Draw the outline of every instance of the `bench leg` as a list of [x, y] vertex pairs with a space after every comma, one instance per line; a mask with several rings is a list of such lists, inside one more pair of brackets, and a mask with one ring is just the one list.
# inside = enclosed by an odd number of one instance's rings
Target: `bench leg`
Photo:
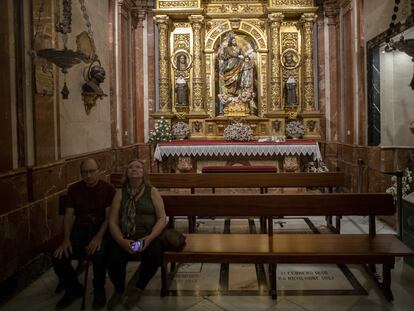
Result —
[[394, 300], [393, 299], [393, 295], [391, 289], [391, 269], [395, 266], [392, 264], [383, 264], [383, 273], [382, 290], [385, 297], [390, 301]]
[[194, 216], [188, 216], [189, 229], [189, 233], [195, 233], [196, 227], [196, 217]]
[[174, 228], [175, 225], [174, 220], [174, 216], [170, 216], [169, 218], [168, 225], [167, 224], [168, 228]]
[[326, 221], [328, 229], [330, 227], [332, 227], [332, 216], [326, 216]]
[[171, 262], [170, 265], [170, 271], [173, 273], [177, 272], [176, 271], [176, 263], [175, 262]]
[[342, 216], [336, 216], [336, 231], [337, 231], [336, 233], [340, 234], [341, 226], [341, 220]]
[[168, 286], [168, 282], [167, 265], [169, 263], [163, 262], [163, 264], [161, 266], [161, 282], [162, 280], [160, 296], [163, 297], [165, 297], [167, 294]]
[[276, 300], [277, 298], [277, 275], [276, 271], [277, 265], [275, 264], [269, 264], [269, 272], [270, 294], [273, 300]]
[[266, 233], [267, 231], [266, 224], [267, 222], [266, 217], [262, 216], [260, 216], [260, 225], [261, 233]]

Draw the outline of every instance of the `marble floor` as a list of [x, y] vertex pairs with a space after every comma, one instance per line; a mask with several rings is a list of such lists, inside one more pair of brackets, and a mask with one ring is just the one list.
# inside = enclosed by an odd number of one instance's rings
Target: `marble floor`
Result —
[[[220, 264], [184, 264], [180, 265], [167, 297], [159, 298], [160, 280], [160, 272], [155, 276], [148, 286], [136, 310], [182, 310], [190, 311], [257, 310], [276, 311], [280, 310], [293, 311], [337, 311], [414, 310], [414, 268], [404, 263], [403, 258], [397, 258], [396, 266], [392, 273], [392, 288], [394, 296], [394, 302], [386, 301], [362, 265], [278, 265], [278, 299], [274, 302], [267, 294], [268, 289], [267, 270], [266, 265]], [[24, 310], [54, 310], [56, 303], [62, 296], [54, 293], [57, 282], [54, 272], [51, 269], [1, 308], [5, 311]], [[199, 232], [246, 232], [254, 233], [259, 231], [258, 220], [246, 219], [197, 219], [197, 228]], [[274, 219], [274, 232], [294, 233], [299, 232], [327, 232], [324, 217], [298, 217], [285, 219]], [[342, 233], [368, 233], [368, 217], [343, 217], [342, 222]], [[377, 221], [377, 233], [396, 233], [381, 221]], [[87, 305], [85, 310], [92, 310], [92, 289], [88, 287]], [[185, 231], [187, 227], [187, 221], [180, 218], [177, 222], [177, 229]], [[129, 263], [128, 268], [128, 277], [133, 275], [139, 263]], [[81, 300], [78, 300], [66, 310], [80, 310]], [[113, 289], [108, 278], [107, 283], [108, 296], [112, 293]], [[122, 306], [116, 310], [124, 310]], [[79, 277], [83, 281], [83, 274]]]

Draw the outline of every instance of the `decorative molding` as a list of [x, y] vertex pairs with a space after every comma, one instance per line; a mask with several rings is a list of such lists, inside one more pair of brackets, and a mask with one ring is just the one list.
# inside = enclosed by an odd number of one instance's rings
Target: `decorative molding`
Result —
[[160, 9], [168, 9], [175, 8], [173, 9], [180, 8], [199, 8], [200, 6], [199, 0], [185, 0], [187, 1], [179, 0], [158, 0], [157, 3], [157, 8]]
[[310, 7], [314, 5], [314, 0], [272, 0], [271, 2], [271, 6], [274, 7]]

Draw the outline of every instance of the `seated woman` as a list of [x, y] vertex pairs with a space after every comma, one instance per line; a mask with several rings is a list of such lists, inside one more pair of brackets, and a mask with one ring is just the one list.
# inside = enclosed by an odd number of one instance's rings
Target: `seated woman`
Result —
[[109, 255], [108, 273], [110, 278], [114, 285], [115, 292], [109, 301], [107, 307], [111, 310], [121, 302], [125, 288], [126, 268], [127, 263], [136, 252], [131, 248], [131, 243], [138, 240], [142, 240], [143, 244], [141, 249], [137, 251], [140, 256], [141, 262], [139, 274], [135, 287], [131, 290], [124, 303], [124, 307], [128, 309], [132, 308], [137, 304], [144, 289], [148, 283], [155, 274], [162, 263], [163, 248], [162, 243], [158, 237], [166, 225], [166, 215], [162, 198], [157, 189], [151, 186], [147, 178], [147, 173], [143, 162], [135, 159], [128, 164], [125, 174], [123, 188], [117, 191], [113, 200], [109, 218], [109, 226], [113, 239], [109, 249]]

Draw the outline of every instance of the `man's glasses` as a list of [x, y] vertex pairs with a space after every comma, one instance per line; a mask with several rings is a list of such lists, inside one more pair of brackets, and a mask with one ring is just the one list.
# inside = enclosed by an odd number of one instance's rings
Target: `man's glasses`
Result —
[[98, 169], [92, 169], [90, 170], [83, 170], [81, 171], [81, 175], [85, 176], [94, 174], [94, 173], [98, 171]]

